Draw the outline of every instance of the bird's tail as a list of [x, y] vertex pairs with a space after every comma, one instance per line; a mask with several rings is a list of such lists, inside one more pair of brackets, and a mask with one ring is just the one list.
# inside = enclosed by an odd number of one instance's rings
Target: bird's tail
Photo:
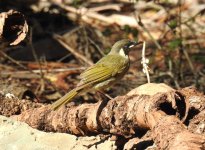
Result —
[[56, 110], [61, 106], [68, 103], [70, 101], [79, 93], [77, 90], [74, 89], [72, 90], [68, 93], [52, 104], [51, 107], [52, 110]]

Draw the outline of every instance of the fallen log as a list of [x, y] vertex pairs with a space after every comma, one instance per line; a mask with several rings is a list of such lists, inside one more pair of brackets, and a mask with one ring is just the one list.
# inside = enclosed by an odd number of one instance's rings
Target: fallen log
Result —
[[95, 133], [103, 133], [105, 132], [123, 136], [127, 138], [131, 137], [135, 137], [143, 133], [141, 132], [151, 129], [153, 141], [159, 149], [204, 149], [205, 137], [199, 134], [190, 132], [180, 119], [184, 118], [186, 115], [187, 106], [184, 98], [186, 98], [186, 93], [180, 93], [180, 91], [171, 90], [171, 91], [157, 93], [152, 95], [139, 95], [134, 92], [134, 95], [119, 96], [109, 101], [100, 101], [94, 104], [89, 104], [87, 103], [76, 106], [63, 107], [57, 111], [50, 110], [50, 105], [28, 110], [15, 117], [17, 120], [25, 122], [34, 128], [51, 132], [65, 132], [80, 135], [89, 135]]
[[[79, 135], [83, 135], [93, 133], [107, 132], [128, 137], [136, 134], [138, 129], [145, 129], [145, 130], [153, 128], [156, 123], [162, 116], [166, 116], [166, 112], [161, 111], [160, 108], [164, 103], [168, 104], [171, 102], [167, 100], [167, 95], [159, 93], [153, 96], [145, 95], [119, 96], [107, 102], [101, 101], [95, 104], [82, 104], [78, 106], [72, 106], [68, 108], [63, 107], [56, 111], [50, 111], [50, 105], [34, 109], [31, 109], [20, 114], [17, 118], [19, 121], [23, 121], [27, 123], [31, 126], [38, 129], [49, 131], [65, 132], [74, 134]], [[173, 110], [173, 115], [175, 113]], [[166, 106], [171, 107], [172, 106]]]

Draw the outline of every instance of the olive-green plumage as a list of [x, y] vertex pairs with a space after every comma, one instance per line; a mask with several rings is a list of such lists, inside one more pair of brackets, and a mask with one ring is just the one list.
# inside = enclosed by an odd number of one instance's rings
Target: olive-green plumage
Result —
[[68, 103], [70, 101], [77, 95], [82, 92], [86, 92], [92, 90], [101, 90], [106, 88], [110, 86], [117, 81], [121, 79], [128, 70], [129, 68], [129, 59], [128, 54], [130, 50], [130, 48], [136, 45], [138, 44], [136, 43], [125, 39], [119, 41], [114, 44], [109, 54], [105, 56], [101, 59], [95, 64], [87, 69], [80, 75], [81, 79], [80, 83], [78, 84], [76, 88], [72, 90], [61, 98], [52, 104], [51, 108], [54, 110], [58, 109], [61, 106]]

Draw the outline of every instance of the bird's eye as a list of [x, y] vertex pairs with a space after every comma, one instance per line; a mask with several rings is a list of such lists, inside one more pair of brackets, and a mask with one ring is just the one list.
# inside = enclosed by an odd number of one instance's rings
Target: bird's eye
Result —
[[123, 46], [124, 51], [125, 50], [129, 49], [129, 45], [124, 45], [126, 46]]

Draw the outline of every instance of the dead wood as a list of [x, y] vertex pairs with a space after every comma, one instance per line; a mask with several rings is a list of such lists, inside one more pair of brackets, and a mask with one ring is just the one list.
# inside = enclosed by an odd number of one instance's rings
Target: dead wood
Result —
[[54, 38], [55, 39], [63, 46], [70, 52], [78, 59], [81, 59], [82, 60], [89, 65], [93, 65], [93, 62], [86, 58], [86, 57], [79, 53], [74, 49], [68, 45], [65, 41], [62, 36], [56, 34], [53, 36]]
[[[160, 106], [164, 103], [170, 103], [167, 99], [167, 95], [158, 93], [152, 97], [145, 95], [121, 96], [115, 98], [107, 103], [101, 102], [94, 104], [83, 104], [79, 106], [73, 106], [69, 108], [63, 108], [56, 111], [51, 111], [48, 106], [40, 108], [28, 110], [17, 117], [18, 120], [23, 121], [29, 124], [30, 126], [48, 131], [52, 131], [65, 132], [81, 135], [92, 133], [98, 133], [102, 131], [125, 136], [130, 136], [136, 134], [138, 129], [149, 129], [153, 127], [158, 119], [166, 113], [159, 110]], [[159, 113], [154, 114], [155, 110]]]
[[[205, 122], [204, 118], [205, 114], [204, 107], [205, 109], [205, 96], [194, 88], [192, 87], [188, 87], [177, 91], [177, 93], [184, 97], [189, 104], [190, 105], [189, 112], [187, 119], [189, 123], [188, 124], [188, 131], [186, 126], [174, 116], [167, 116], [162, 119], [161, 120], [158, 125], [155, 126], [153, 130], [153, 139], [158, 146], [159, 147], [163, 149], [191, 149], [196, 150], [205, 148]], [[193, 116], [194, 116], [194, 118], [190, 120]], [[166, 128], [169, 127], [171, 128]]]
[[16, 97], [6, 97], [1, 94], [0, 95], [0, 115], [3, 115], [8, 117], [13, 115], [17, 115], [29, 109], [39, 107], [43, 105], [41, 104], [31, 102], [33, 101], [27, 100], [20, 100]]
[[186, 127], [179, 119], [174, 116], [164, 116], [156, 125], [152, 131], [153, 131], [153, 139], [155, 143], [160, 149], [179, 150], [203, 150], [205, 147], [205, 137], [199, 134], [195, 134], [191, 132], [188, 131]]
[[0, 41], [3, 43], [8, 43], [10, 45], [16, 45], [22, 41], [23, 40], [24, 40], [28, 32], [28, 26], [26, 21], [24, 15], [19, 12], [12, 10], [11, 10], [7, 12], [0, 13]]
[[[70, 19], [75, 21], [78, 20], [79, 16], [81, 16], [81, 20], [86, 23], [97, 28], [99, 28], [103, 26], [109, 26], [113, 24], [116, 24], [120, 26], [128, 25], [134, 27], [136, 27], [136, 22], [135, 18], [124, 15], [113, 14], [109, 16], [103, 15], [98, 12], [100, 11], [110, 9], [119, 11], [120, 10], [121, 10], [123, 6], [119, 5], [114, 5], [115, 6], [113, 9], [113, 6], [107, 7], [104, 6], [99, 9], [98, 7], [96, 8], [88, 8], [84, 7], [79, 9], [77, 9], [74, 7], [65, 5], [61, 3], [54, 1], [52, 1], [53, 3], [63, 9], [68, 12], [67, 15], [69, 18]], [[134, 6], [132, 5], [130, 5], [130, 7]], [[129, 9], [132, 10], [131, 8]]]
[[189, 124], [188, 128], [191, 132], [201, 134], [204, 136], [205, 136], [205, 110], [202, 111], [195, 116], [194, 117], [194, 118], [190, 120], [190, 124]]
[[182, 122], [179, 118], [183, 118], [187, 109], [180, 109], [177, 107], [186, 107], [186, 103], [178, 103], [184, 98], [179, 95], [184, 95], [177, 91], [178, 95], [174, 97], [176, 102], [176, 109], [172, 108], [172, 100], [170, 100], [170, 92], [164, 93], [157, 93], [152, 96], [146, 95], [131, 95], [119, 96], [107, 102], [101, 101], [95, 104], [82, 104], [78, 106], [63, 107], [57, 111], [51, 111], [49, 104], [48, 106], [32, 109], [26, 111], [16, 117], [17, 120], [25, 122], [31, 126], [35, 128], [47, 131], [51, 131], [64, 132], [70, 133], [78, 135], [89, 135], [89, 134], [106, 132], [127, 137], [135, 136], [141, 134], [141, 131], [151, 129], [153, 139], [159, 149], [204, 149], [205, 138], [201, 135], [193, 133], [187, 130], [187, 128]]
[[205, 109], [205, 95], [202, 93], [196, 90], [196, 88], [192, 87], [186, 87], [188, 88], [184, 88], [178, 91], [186, 98], [190, 105], [190, 109], [195, 109], [199, 111], [201, 111]]
[[178, 91], [184, 95], [189, 102], [190, 104], [190, 110], [188, 116], [187, 121], [186, 121], [188, 125], [188, 130], [194, 133], [203, 134], [201, 135], [205, 136], [205, 95], [202, 93], [196, 90], [196, 89], [192, 87], [188, 87]]
[[[180, 112], [183, 117], [182, 120], [184, 122], [188, 115], [189, 109], [189, 99], [181, 92], [180, 91], [178, 92], [174, 89], [167, 85], [163, 83], [148, 83], [140, 86], [135, 89], [130, 91], [127, 95], [135, 95], [133, 94], [142, 95], [148, 95], [152, 96], [158, 93], [164, 93], [168, 96], [168, 100], [172, 103], [172, 108], [177, 109], [178, 109], [178, 112]], [[176, 99], [175, 100], [175, 95], [178, 98]], [[182, 115], [182, 113], [183, 113], [185, 114]], [[178, 94], [175, 93], [177, 92]]]

